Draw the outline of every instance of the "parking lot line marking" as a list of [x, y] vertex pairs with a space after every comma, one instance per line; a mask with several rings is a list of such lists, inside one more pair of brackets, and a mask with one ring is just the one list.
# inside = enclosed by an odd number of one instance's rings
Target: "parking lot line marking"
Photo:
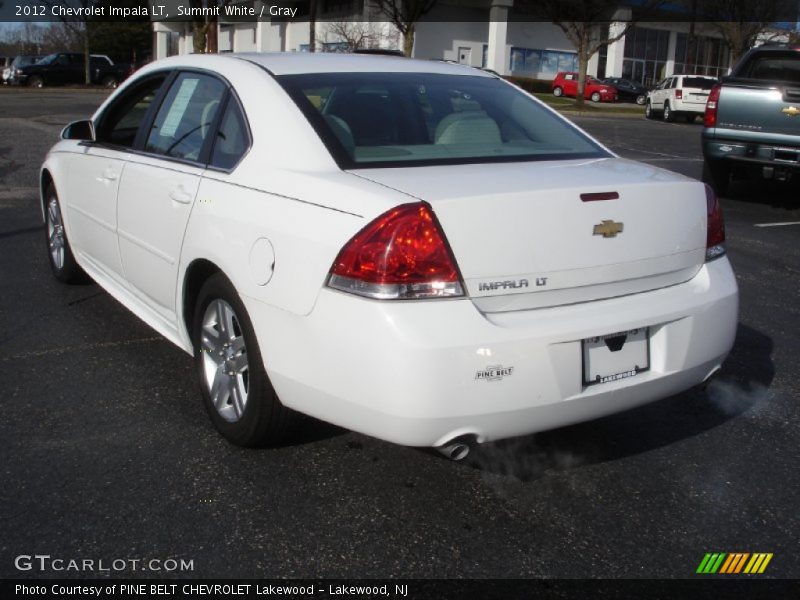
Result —
[[796, 221], [792, 222], [780, 222], [768, 223], [754, 224], [755, 227], [761, 227], [759, 228], [770, 227], [786, 226], [795, 225], [800, 225], [800, 221]]

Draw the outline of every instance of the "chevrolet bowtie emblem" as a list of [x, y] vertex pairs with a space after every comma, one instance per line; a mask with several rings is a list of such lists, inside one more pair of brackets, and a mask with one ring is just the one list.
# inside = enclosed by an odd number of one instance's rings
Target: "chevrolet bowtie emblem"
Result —
[[618, 223], [612, 220], [603, 220], [601, 224], [594, 225], [593, 231], [593, 235], [601, 235], [605, 238], [614, 237], [623, 231], [623, 223]]
[[794, 106], [791, 106], [786, 108], [782, 109], [782, 112], [790, 116], [795, 116], [799, 114], [800, 114], [800, 109]]

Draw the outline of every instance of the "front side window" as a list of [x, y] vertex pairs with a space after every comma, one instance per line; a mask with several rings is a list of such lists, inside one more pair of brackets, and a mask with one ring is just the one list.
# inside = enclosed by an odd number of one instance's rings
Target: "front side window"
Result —
[[199, 161], [204, 144], [209, 137], [213, 124], [227, 88], [220, 80], [210, 76], [196, 73], [182, 73], [173, 82], [160, 107], [145, 143], [145, 151], [179, 159]]
[[125, 147], [133, 147], [139, 129], [142, 124], [151, 105], [166, 78], [166, 74], [162, 74], [146, 80], [136, 85], [108, 107], [98, 121], [96, 127], [98, 142]]
[[342, 168], [545, 160], [609, 156], [601, 147], [516, 88], [492, 77], [415, 73], [319, 73], [279, 76], [278, 80], [302, 110]]

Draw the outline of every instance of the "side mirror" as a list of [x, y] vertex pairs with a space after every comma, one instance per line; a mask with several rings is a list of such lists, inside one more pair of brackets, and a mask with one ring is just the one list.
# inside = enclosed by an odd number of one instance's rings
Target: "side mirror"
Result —
[[95, 135], [94, 126], [91, 120], [80, 120], [69, 124], [61, 131], [61, 139], [66, 140], [88, 141], [92, 142], [96, 140]]

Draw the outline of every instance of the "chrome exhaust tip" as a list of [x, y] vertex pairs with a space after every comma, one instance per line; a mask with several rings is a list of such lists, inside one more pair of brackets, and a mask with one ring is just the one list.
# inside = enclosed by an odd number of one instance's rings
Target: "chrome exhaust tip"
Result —
[[699, 384], [699, 388], [703, 391], [707, 391], [708, 387], [713, 381], [717, 379], [721, 371], [721, 366], [716, 366], [708, 373], [703, 381]]
[[441, 454], [450, 460], [457, 461], [461, 461], [469, 455], [472, 445], [472, 439], [466, 436], [461, 436], [435, 448]]

